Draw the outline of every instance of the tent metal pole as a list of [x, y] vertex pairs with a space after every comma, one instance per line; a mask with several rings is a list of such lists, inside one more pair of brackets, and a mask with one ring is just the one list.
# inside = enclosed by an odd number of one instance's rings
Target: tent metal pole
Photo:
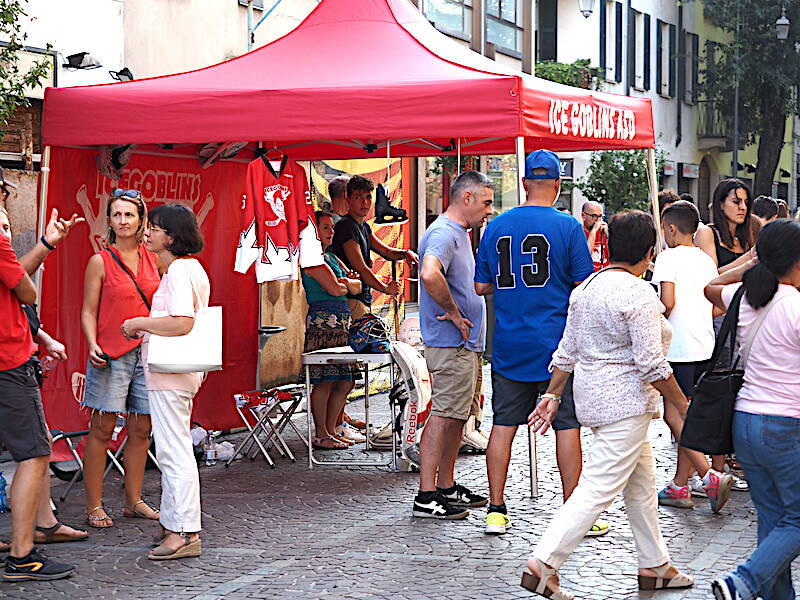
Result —
[[518, 205], [524, 204], [526, 200], [525, 190], [522, 186], [522, 180], [524, 176], [524, 164], [525, 158], [524, 137], [519, 135], [516, 139], [516, 147], [517, 171], [518, 176], [516, 182], [518, 190]]
[[457, 163], [456, 167], [457, 176], [461, 174], [461, 142], [460, 138], [461, 137], [457, 138]]
[[[40, 188], [38, 214], [37, 233], [37, 239], [41, 238], [44, 234], [47, 221], [46, 211], [47, 207], [48, 181], [49, 183], [51, 147], [49, 145], [44, 147], [40, 169]], [[37, 273], [36, 282], [37, 300], [41, 306], [42, 275], [41, 270]]]
[[655, 153], [655, 148], [647, 148], [647, 165], [649, 189], [650, 200], [655, 229], [657, 238], [656, 253], [660, 252], [664, 246], [663, 233], [661, 228], [661, 224], [658, 197], [658, 188]]

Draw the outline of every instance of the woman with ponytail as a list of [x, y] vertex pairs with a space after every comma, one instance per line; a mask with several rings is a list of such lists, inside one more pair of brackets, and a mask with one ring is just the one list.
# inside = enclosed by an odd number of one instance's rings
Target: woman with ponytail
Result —
[[711, 282], [705, 289], [706, 297], [717, 306], [726, 310], [740, 284], [746, 289], [740, 305], [737, 335], [743, 346], [755, 331], [745, 369], [744, 383], [737, 397], [733, 422], [733, 441], [737, 458], [744, 468], [758, 516], [758, 548], [734, 572], [714, 580], [712, 586], [716, 598], [725, 600], [762, 598], [768, 600], [794, 598], [790, 564], [800, 553], [800, 441], [800, 280], [800, 224], [785, 218], [766, 224], [756, 242], [756, 257], [746, 264], [726, 272]]

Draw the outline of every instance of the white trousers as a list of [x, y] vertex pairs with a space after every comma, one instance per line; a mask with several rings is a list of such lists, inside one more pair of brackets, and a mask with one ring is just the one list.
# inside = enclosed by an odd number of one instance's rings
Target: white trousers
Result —
[[154, 391], [150, 390], [149, 395], [153, 436], [155, 441], [157, 458], [162, 475], [162, 491], [160, 509], [160, 522], [164, 528], [177, 532], [197, 532], [201, 530], [201, 510], [199, 476], [190, 433], [190, 422], [194, 395], [185, 391], [176, 390]]
[[541, 537], [533, 553], [534, 557], [556, 569], [565, 561], [603, 511], [608, 507], [619, 493], [623, 494], [625, 507], [637, 550], [639, 568], [652, 568], [669, 562], [669, 555], [658, 526], [658, 504], [655, 483], [655, 465], [648, 434], [651, 414], [628, 418], [592, 429], [594, 436], [578, 485], [570, 497], [557, 513]]

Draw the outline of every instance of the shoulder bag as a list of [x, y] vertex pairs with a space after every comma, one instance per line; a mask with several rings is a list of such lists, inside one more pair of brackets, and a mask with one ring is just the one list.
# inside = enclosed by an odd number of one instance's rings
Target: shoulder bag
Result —
[[[189, 333], [181, 336], [166, 336], [150, 335], [147, 360], [149, 371], [159, 373], [189, 373], [222, 370], [222, 306], [208, 306], [196, 308], [193, 327]], [[197, 307], [200, 303], [194, 277], [190, 274], [195, 305]], [[151, 314], [155, 317], [164, 315]]]
[[714, 351], [705, 372], [701, 374], [695, 386], [692, 400], [689, 406], [680, 441], [681, 446], [712, 455], [724, 455], [733, 453], [732, 424], [736, 398], [743, 383], [745, 369], [753, 341], [765, 318], [776, 302], [774, 298], [769, 304], [764, 307], [749, 333], [741, 353], [741, 366], [739, 366], [740, 357], [734, 350], [729, 365], [716, 368], [726, 341], [730, 339], [729, 347], [735, 349], [741, 300], [744, 293], [743, 285], [736, 292], [729, 306], [716, 340]]

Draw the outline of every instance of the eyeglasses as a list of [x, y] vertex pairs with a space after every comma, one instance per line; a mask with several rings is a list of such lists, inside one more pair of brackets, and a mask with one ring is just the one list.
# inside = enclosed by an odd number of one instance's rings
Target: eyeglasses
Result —
[[592, 214], [584, 212], [582, 214], [591, 218], [595, 220], [600, 219], [605, 217], [605, 215], [603, 214]]
[[147, 225], [147, 230], [151, 232], [157, 232], [168, 233], [167, 230], [157, 226], [151, 225]]
[[130, 189], [126, 190], [126, 189], [117, 188], [112, 191], [111, 196], [113, 198], [119, 198], [123, 197], [132, 198], [141, 198], [141, 192], [138, 190]]

